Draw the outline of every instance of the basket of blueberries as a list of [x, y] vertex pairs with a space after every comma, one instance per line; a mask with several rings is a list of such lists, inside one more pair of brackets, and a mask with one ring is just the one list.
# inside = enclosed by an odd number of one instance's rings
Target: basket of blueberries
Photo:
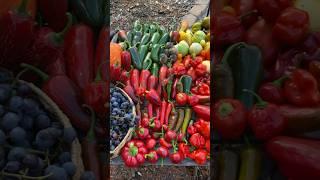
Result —
[[68, 119], [53, 101], [49, 97], [33, 84], [13, 78], [6, 78], [2, 69], [0, 75], [0, 179], [43, 179], [54, 180], [58, 179], [65, 180], [94, 179], [91, 172], [84, 172], [84, 168], [81, 156], [81, 146], [77, 138], [77, 133], [70, 123]]
[[110, 117], [110, 154], [112, 159], [118, 156], [122, 148], [125, 144], [127, 142], [131, 139], [134, 128], [137, 121], [136, 113], [136, 109], [134, 104], [131, 98], [120, 88], [114, 86], [110, 88], [110, 112], [111, 110]]

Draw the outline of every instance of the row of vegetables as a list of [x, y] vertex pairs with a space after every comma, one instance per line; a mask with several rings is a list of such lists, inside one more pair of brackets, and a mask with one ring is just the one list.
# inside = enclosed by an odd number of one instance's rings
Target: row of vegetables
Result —
[[[107, 6], [106, 1], [95, 0], [91, 1], [70, 1], [65, 0], [49, 1], [24, 0], [0, 1], [0, 37], [1, 41], [0, 48], [0, 65], [17, 74], [16, 78], [10, 76], [10, 81], [2, 79], [8, 76], [1, 76], [1, 115], [0, 138], [1, 143], [0, 179], [49, 179], [54, 180], [79, 179], [83, 180], [102, 179], [107, 179], [107, 172], [102, 169], [102, 160], [100, 154], [105, 147], [107, 134], [105, 115], [107, 111], [106, 104], [109, 94], [106, 72], [100, 64], [105, 64], [107, 58], [106, 51], [108, 46], [109, 30], [105, 27], [106, 21]], [[61, 123], [64, 116], [52, 114], [53, 107], [44, 106], [43, 102], [27, 84], [19, 83], [18, 79], [23, 79], [38, 85], [45, 94], [50, 97], [67, 117], [74, 128], [65, 129], [65, 123]], [[82, 150], [74, 154], [73, 144], [77, 144], [79, 139]], [[82, 161], [75, 161], [73, 157], [79, 157]], [[83, 164], [86, 171], [83, 173]]]
[[[155, 23], [142, 23], [138, 20], [134, 22], [132, 29], [127, 31], [121, 30], [115, 32], [110, 44], [110, 73], [114, 88], [123, 90], [116, 93], [111, 89], [112, 97], [110, 104], [111, 119], [110, 144], [113, 157], [120, 155], [125, 165], [129, 167], [136, 167], [142, 165], [146, 162], [157, 163], [160, 159], [169, 158], [172, 163], [178, 164], [187, 158], [194, 160], [197, 164], [206, 164], [209, 157], [210, 149], [210, 36], [209, 22], [211, 18], [207, 17], [192, 25], [190, 29], [187, 21], [182, 21], [178, 31], [169, 32], [166, 28]], [[120, 100], [123, 94], [128, 95], [132, 103]], [[128, 133], [132, 133], [132, 138], [128, 138]], [[130, 109], [127, 114], [126, 108]]]
[[319, 84], [319, 33], [309, 27], [316, 27], [315, 22], [310, 20], [314, 11], [306, 11], [300, 8], [302, 3], [304, 9], [310, 9], [310, 1], [268, 1], [260, 0], [256, 1], [234, 0], [225, 2], [224, 6], [218, 10], [214, 22], [213, 34], [216, 46], [214, 67], [213, 71], [215, 91], [214, 97], [219, 101], [215, 102], [213, 116], [214, 120], [215, 138], [220, 144], [217, 162], [218, 166], [217, 179], [224, 179], [307, 179], [319, 179], [320, 166], [317, 162], [320, 158], [318, 150], [320, 146], [318, 132], [320, 127], [319, 108], [320, 101]]

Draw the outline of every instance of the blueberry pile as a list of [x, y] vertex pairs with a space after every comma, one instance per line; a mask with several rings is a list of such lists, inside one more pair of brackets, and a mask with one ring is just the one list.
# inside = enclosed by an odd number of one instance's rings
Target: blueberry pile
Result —
[[[70, 145], [78, 135], [73, 128], [64, 128], [61, 123], [54, 119], [52, 115], [44, 108], [32, 91], [29, 86], [23, 83], [13, 82], [6, 83], [0, 82], [0, 179], [37, 179], [60, 180], [67, 180], [72, 178], [76, 171], [76, 166], [71, 160]], [[89, 175], [85, 175], [84, 180], [94, 179]]]
[[110, 88], [110, 93], [111, 97], [110, 102], [110, 111], [111, 109], [110, 118], [111, 123], [110, 124], [111, 128], [110, 133], [110, 149], [113, 150], [117, 147], [126, 135], [129, 129], [130, 128], [135, 126], [136, 122], [136, 120], [132, 111], [132, 108], [133, 104], [131, 104], [128, 98], [124, 95], [122, 93], [119, 89], [114, 88]]

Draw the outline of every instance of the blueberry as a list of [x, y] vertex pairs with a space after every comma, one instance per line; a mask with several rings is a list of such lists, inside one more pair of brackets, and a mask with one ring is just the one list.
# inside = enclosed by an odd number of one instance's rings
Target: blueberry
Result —
[[17, 89], [17, 93], [22, 96], [26, 96], [30, 94], [31, 92], [31, 88], [27, 85], [22, 83], [22, 84], [19, 85]]
[[114, 107], [118, 107], [119, 106], [118, 102], [113, 102], [112, 106]]
[[63, 164], [62, 167], [66, 172], [67, 173], [69, 177], [71, 177], [75, 174], [76, 170], [76, 167], [73, 162], [67, 162]]
[[56, 142], [55, 139], [54, 135], [47, 129], [46, 129], [39, 131], [37, 134], [35, 139], [35, 143], [40, 150], [45, 150], [52, 147], [55, 143]]
[[58, 158], [59, 163], [62, 164], [66, 163], [67, 162], [71, 161], [71, 156], [70, 152], [64, 152], [60, 154]]
[[27, 115], [25, 115], [21, 121], [19, 123], [20, 126], [26, 130], [30, 130], [34, 128], [33, 127], [34, 122], [33, 118]]
[[48, 166], [45, 170], [45, 175], [47, 175], [51, 174], [52, 175], [48, 177], [48, 180], [67, 180], [68, 178], [66, 171], [62, 168], [54, 165], [52, 165]]
[[6, 136], [4, 132], [0, 129], [0, 145], [4, 145], [6, 142]]
[[4, 105], [0, 105], [0, 116], [3, 116], [5, 112], [5, 110], [3, 106]]
[[11, 173], [18, 173], [21, 168], [21, 163], [18, 161], [11, 161], [7, 162], [7, 163], [5, 167], [4, 166], [4, 171]]
[[23, 99], [19, 96], [14, 96], [10, 98], [9, 103], [9, 107], [11, 110], [16, 112], [19, 111], [23, 104]]
[[51, 126], [51, 121], [49, 117], [45, 115], [41, 114], [40, 115], [39, 114], [35, 120], [35, 124], [36, 128], [42, 130], [40, 129], [44, 129], [47, 128]]
[[9, 131], [14, 128], [17, 127], [18, 124], [20, 120], [20, 118], [17, 114], [12, 112], [10, 112], [6, 113], [3, 117], [3, 118], [1, 122], [1, 126], [7, 131]]
[[39, 111], [39, 107], [37, 102], [34, 100], [29, 98], [25, 98], [23, 101], [23, 111], [27, 114], [33, 116], [31, 117], [36, 117], [34, 116], [38, 115]]
[[84, 172], [83, 172], [80, 178], [80, 180], [96, 180], [94, 173], [90, 171], [86, 171]]
[[39, 166], [39, 162], [38, 157], [32, 154], [28, 154], [23, 158], [22, 162], [24, 166], [30, 169], [34, 169], [38, 167]]
[[63, 140], [68, 143], [69, 143], [69, 144], [73, 142], [77, 135], [75, 130], [73, 129], [75, 128], [70, 127], [69, 128], [65, 128], [63, 131]]
[[11, 149], [8, 154], [8, 160], [11, 161], [20, 161], [24, 158], [26, 154], [26, 150], [23, 148], [19, 147], [15, 147]]
[[21, 143], [24, 142], [25, 138], [26, 140], [26, 134], [25, 130], [20, 127], [15, 127], [17, 128], [12, 129], [9, 134], [10, 141], [15, 144]]
[[11, 94], [11, 90], [9, 88], [1, 87], [0, 90], [0, 103], [4, 104], [2, 103], [4, 103], [10, 98]]

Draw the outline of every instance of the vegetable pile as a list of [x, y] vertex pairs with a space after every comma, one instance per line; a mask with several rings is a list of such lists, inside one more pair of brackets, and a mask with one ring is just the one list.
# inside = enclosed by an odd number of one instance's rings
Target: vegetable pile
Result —
[[[318, 179], [320, 167], [316, 162], [320, 157], [316, 149], [319, 148], [319, 137], [314, 133], [319, 131], [320, 127], [318, 110], [320, 102], [319, 81], [319, 32], [309, 27], [316, 27], [315, 22], [310, 20], [310, 16], [315, 14], [311, 11], [306, 11], [299, 8], [307, 1], [271, 1], [259, 0], [255, 1], [239, 0], [228, 1], [218, 12], [215, 18], [213, 31], [217, 50], [215, 55], [214, 74], [215, 97], [218, 101], [214, 104], [214, 125], [217, 135], [214, 137], [224, 144], [219, 154], [219, 179], [243, 179], [276, 178], [280, 174], [283, 179]], [[233, 142], [247, 142], [239, 147], [227, 146]], [[308, 10], [311, 3], [309, 5], [303, 8]], [[237, 149], [241, 152], [239, 157]], [[259, 146], [260, 142], [264, 146]]]
[[[202, 20], [194, 24], [189, 28], [187, 21], [182, 21], [181, 25], [177, 31], [167, 32], [166, 28], [155, 23], [142, 23], [138, 20], [134, 22], [132, 29], [127, 31], [121, 30], [114, 32], [110, 45], [111, 49], [110, 60], [111, 81], [117, 86], [122, 88], [134, 102], [137, 109], [137, 115], [138, 121], [135, 125], [135, 130], [132, 139], [125, 144], [120, 153], [122, 159], [127, 167], [138, 167], [146, 162], [155, 163], [168, 157], [172, 163], [178, 164], [187, 158], [194, 160], [198, 164], [206, 164], [209, 157], [210, 149], [210, 56], [210, 34], [209, 23], [210, 19], [207, 17]], [[111, 113], [116, 109], [123, 111], [123, 107], [115, 107], [111, 105]], [[111, 136], [111, 142], [117, 140]], [[130, 123], [135, 122], [131, 119]], [[131, 125], [127, 123], [126, 126]]]

